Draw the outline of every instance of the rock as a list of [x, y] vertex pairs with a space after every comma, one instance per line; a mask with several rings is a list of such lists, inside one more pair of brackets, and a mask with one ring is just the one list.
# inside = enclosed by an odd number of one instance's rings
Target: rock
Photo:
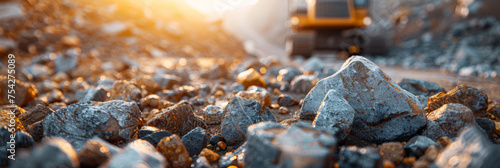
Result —
[[415, 95], [431, 96], [436, 94], [440, 92], [444, 92], [445, 91], [443, 87], [434, 82], [432, 82], [421, 80], [412, 79], [404, 78], [398, 85], [403, 89]]
[[338, 162], [339, 167], [348, 168], [369, 168], [382, 167], [383, 163], [381, 157], [378, 152], [376, 148], [370, 147], [361, 148], [359, 147], [353, 146], [345, 147], [345, 146], [340, 148], [339, 157], [340, 158]]
[[5, 108], [6, 109], [1, 109], [0, 114], [0, 127], [8, 127], [13, 126], [11, 127], [16, 129], [14, 130], [25, 131], [25, 128], [16, 116], [13, 109], [9, 109]]
[[325, 66], [324, 61], [320, 59], [317, 57], [312, 57], [305, 62], [302, 67], [304, 70], [304, 71], [321, 72], [322, 72]]
[[285, 107], [281, 107], [278, 109], [278, 113], [281, 114], [288, 114], [289, 113], [289, 109]]
[[488, 107], [488, 98], [486, 94], [479, 90], [475, 88], [470, 87], [466, 85], [461, 85], [446, 93], [441, 92], [429, 98], [429, 101], [427, 106], [425, 109], [427, 113], [429, 113], [437, 109], [446, 104], [454, 103], [458, 103], [466, 106], [472, 110], [476, 116], [484, 116], [485, 113]]
[[23, 107], [25, 106], [36, 98], [38, 94], [38, 92], [36, 88], [33, 84], [22, 82], [16, 79], [15, 80], [15, 84], [14, 86], [12, 82], [8, 83], [9, 80], [7, 76], [0, 75], [0, 89], [1, 95], [5, 95], [0, 99], [0, 105], [4, 105], [11, 104], [7, 95], [9, 90], [12, 90], [12, 88], [15, 88], [15, 94], [12, 95], [16, 98], [14, 99], [16, 105]]
[[172, 133], [168, 131], [158, 131], [145, 136], [139, 139], [142, 139], [148, 141], [150, 143], [151, 143], [155, 148], [158, 144], [163, 138], [168, 137], [172, 135]]
[[50, 80], [44, 80], [44, 81], [39, 83], [36, 87], [39, 93], [41, 94], [49, 92], [58, 88], [58, 85], [54, 82]]
[[205, 71], [200, 74], [200, 77], [207, 79], [215, 80], [221, 78], [226, 78], [230, 77], [230, 76], [228, 68], [223, 65], [219, 64], [215, 63], [217, 64], [212, 65], [208, 71]]
[[198, 157], [195, 162], [194, 168], [211, 168], [210, 164], [207, 159], [208, 158], [206, 158], [202, 156], [200, 157]]
[[247, 88], [254, 85], [257, 86], [266, 88], [265, 87], [267, 86], [265, 81], [263, 77], [259, 72], [252, 68], [238, 74], [237, 78], [237, 82], [242, 84], [243, 85]]
[[248, 126], [257, 123], [264, 121], [276, 121], [274, 116], [266, 107], [254, 100], [247, 100], [243, 98], [236, 96], [229, 103], [224, 110], [223, 120], [221, 126], [221, 131], [222, 135], [226, 140], [229, 145], [235, 145], [244, 141], [246, 137], [247, 131]]
[[223, 138], [219, 135], [213, 135], [212, 137], [211, 135], [210, 142], [209, 143], [214, 146], [216, 146], [218, 142], [223, 140]]
[[50, 114], [43, 120], [44, 135], [50, 137], [61, 137], [67, 140], [74, 146], [77, 151], [80, 151], [85, 141], [95, 136], [97, 136], [109, 142], [113, 143], [123, 141], [129, 141], [137, 129], [140, 119], [140, 111], [136, 103], [115, 100], [101, 103], [88, 101], [74, 104]]
[[35, 80], [44, 80], [48, 78], [52, 73], [51, 69], [48, 66], [40, 64], [35, 64], [31, 65], [24, 67], [24, 70], [26, 70], [26, 72], [32, 75]]
[[500, 119], [500, 104], [496, 104], [492, 103], [488, 106], [487, 113], [488, 114], [491, 116], [492, 116], [497, 119]]
[[446, 147], [451, 143], [453, 142], [449, 137], [445, 136], [440, 138], [436, 141], [443, 149]]
[[295, 77], [291, 82], [290, 91], [297, 93], [307, 93], [315, 86], [318, 81], [318, 78], [312, 75], [302, 75]]
[[247, 143], [242, 144], [242, 145], [232, 152], [230, 152], [226, 153], [223, 157], [222, 156], [219, 163], [219, 167], [225, 167], [229, 168], [231, 166], [244, 167], [244, 161], [246, 157]]
[[235, 94], [241, 91], [245, 91], [245, 86], [239, 83], [233, 83], [230, 88], [230, 91]]
[[500, 158], [500, 146], [492, 143], [488, 140], [486, 136], [481, 129], [476, 126], [464, 128], [455, 142], [451, 143], [448, 147], [443, 150], [436, 160], [436, 164], [441, 167], [498, 167], [498, 161]]
[[80, 165], [83, 167], [97, 167], [102, 164], [115, 155], [120, 152], [121, 149], [97, 137], [90, 139], [86, 142], [85, 143], [81, 151], [77, 153], [78, 157], [79, 162], [80, 160]]
[[315, 128], [299, 124], [295, 124], [288, 129], [277, 123], [265, 122], [249, 126], [244, 165], [246, 167], [333, 167], [334, 163], [333, 159], [334, 157], [337, 140], [331, 135]]
[[223, 141], [219, 141], [217, 144], [218, 147], [222, 150], [226, 150], [227, 146], [227, 144]]
[[45, 94], [40, 97], [41, 99], [45, 99], [47, 102], [48, 103], [62, 102], [65, 98], [63, 94], [60, 90], [54, 89], [56, 90], [52, 90], [52, 91]]
[[178, 168], [185, 167], [190, 167], [191, 158], [190, 158], [188, 153], [181, 140], [175, 133], [174, 135], [167, 137], [163, 138], [158, 145], [156, 149], [165, 157], [170, 167]]
[[62, 108], [68, 107], [67, 106], [65, 103], [61, 102], [57, 102], [52, 104], [51, 103], [50, 108], [55, 111], [56, 111]]
[[205, 113], [205, 120], [206, 124], [213, 125], [220, 124], [222, 119], [223, 114], [223, 110], [218, 106], [213, 105], [209, 105], [204, 109]]
[[151, 94], [141, 99], [141, 109], [148, 107], [156, 109], [160, 108], [161, 110], [163, 107], [163, 105], [161, 101], [161, 97], [155, 94]]
[[160, 131], [158, 128], [149, 126], [142, 126], [140, 130], [138, 130], [136, 136], [137, 134], [137, 138], [142, 139], [144, 137], [149, 135]]
[[111, 90], [110, 91], [110, 100], [116, 100], [133, 101], [140, 102], [140, 101], [143, 96], [142, 89], [141, 91], [140, 87], [133, 83], [125, 80], [117, 80], [113, 85]]
[[279, 75], [277, 76], [277, 80], [280, 81], [285, 81], [289, 83], [297, 76], [301, 75], [302, 73], [299, 69], [291, 67], [289, 67], [279, 70]]
[[238, 96], [244, 98], [248, 100], [255, 100], [261, 104], [267, 107], [271, 106], [271, 100], [270, 95], [267, 91], [263, 92], [255, 91], [240, 91], [234, 96]]
[[440, 145], [431, 139], [425, 136], [416, 136], [412, 138], [404, 145], [404, 149], [406, 153], [406, 155], [413, 156], [414, 156], [417, 158], [425, 154], [426, 150], [431, 146], [435, 146], [439, 148], [440, 148]]
[[154, 114], [152, 118], [148, 120], [146, 125], [155, 127], [161, 129], [166, 130], [174, 134], [184, 135], [193, 129], [197, 127], [206, 128], [206, 124], [198, 117], [194, 115], [193, 110], [190, 104], [186, 101], [182, 101], [177, 104], [161, 111], [160, 113]]
[[321, 80], [307, 95], [300, 111], [300, 118], [304, 120], [312, 120], [315, 118], [320, 106], [328, 91], [334, 89], [347, 100], [356, 113], [351, 129], [354, 135], [368, 141], [382, 142], [402, 140], [406, 140], [415, 134], [420, 129], [425, 126], [425, 118], [419, 102], [414, 95], [401, 88], [396, 84], [383, 72], [374, 63], [363, 57], [357, 56], [351, 58], [344, 63], [341, 70], [334, 75]]
[[46, 138], [43, 143], [41, 147], [36, 149], [29, 154], [29, 156], [21, 158], [16, 158], [16, 161], [12, 162], [11, 167], [39, 167], [43, 168], [56, 167], [79, 167], [80, 163], [78, 159], [77, 154], [71, 145], [71, 144], [62, 138]]
[[436, 140], [443, 136], [447, 136], [452, 138], [458, 135], [462, 128], [473, 125], [477, 125], [475, 120], [474, 115], [471, 110], [462, 104], [457, 104], [453, 103], [451, 104], [447, 104], [436, 110], [428, 113], [427, 117], [429, 122], [425, 131], [424, 130], [424, 135], [434, 140]]
[[156, 83], [157, 83], [159, 88], [162, 89], [172, 89], [174, 85], [179, 85], [183, 84], [181, 82], [182, 79], [174, 75], [166, 74], [156, 74], [153, 78]]
[[80, 45], [81, 41], [77, 36], [63, 36], [61, 40], [63, 45], [70, 47], [75, 47], [79, 45]]
[[220, 157], [218, 154], [211, 150], [206, 148], [204, 148], [199, 155], [200, 157], [204, 157], [210, 162], [212, 162], [219, 161]]
[[397, 165], [403, 161], [405, 155], [405, 151], [402, 144], [398, 142], [389, 142], [379, 145], [378, 149], [379, 153], [384, 160], [388, 160]]
[[199, 154], [208, 144], [210, 138], [206, 131], [203, 128], [197, 127], [196, 128], [192, 130], [185, 135], [183, 136], [181, 140], [184, 145], [190, 156], [194, 156]]
[[81, 102], [86, 101], [98, 101], [103, 102], [107, 100], [107, 92], [104, 88], [100, 87], [95, 88], [86, 90], [86, 92], [83, 96], [79, 101]]
[[103, 167], [113, 168], [130, 167], [130, 168], [135, 167], [142, 167], [146, 166], [159, 168], [168, 167], [168, 164], [163, 156], [157, 151], [155, 149], [151, 144], [146, 141], [142, 140], [136, 140], [129, 143], [121, 152], [117, 154], [108, 161]]
[[31, 135], [34, 140], [34, 141], [39, 142], [44, 137], [43, 128], [43, 120], [42, 120], [40, 121], [39, 121], [29, 125], [30, 126], [26, 127], [26, 131]]
[[2, 20], [4, 22], [15, 19], [21, 19], [26, 17], [26, 15], [23, 9], [23, 7], [22, 3], [16, 2], [5, 2], [1, 4], [0, 9], [3, 11], [5, 11], [0, 14], [0, 20]]
[[278, 104], [281, 106], [285, 106], [287, 107], [297, 105], [298, 103], [292, 96], [285, 94], [281, 94], [278, 98]]
[[31, 148], [35, 145], [35, 141], [34, 140], [31, 136], [31, 135], [24, 131], [16, 131], [15, 138], [15, 143], [16, 149], [27, 148]]
[[60, 55], [54, 60], [54, 65], [55, 71], [56, 73], [60, 72], [69, 73], [72, 72], [70, 71], [76, 68], [78, 64], [78, 60], [76, 56], [68, 55]]
[[317, 115], [313, 122], [313, 127], [319, 127], [327, 129], [331, 131], [340, 142], [350, 133], [352, 124], [356, 113], [355, 111], [343, 97], [335, 90], [330, 90], [325, 97], [320, 107]]
[[299, 122], [300, 122], [300, 120], [296, 118], [289, 118], [291, 119], [287, 119], [281, 122], [280, 124], [283, 126], [288, 127], [293, 125]]
[[495, 129], [495, 122], [491, 120], [486, 118], [476, 117], [475, 118], [476, 122], [480, 127], [481, 128], [485, 131], [487, 135], [491, 137], [494, 133]]
[[45, 117], [54, 112], [53, 110], [48, 107], [43, 105], [37, 104], [35, 107], [22, 114], [18, 117], [23, 126], [28, 127], [32, 124], [39, 121], [43, 120]]

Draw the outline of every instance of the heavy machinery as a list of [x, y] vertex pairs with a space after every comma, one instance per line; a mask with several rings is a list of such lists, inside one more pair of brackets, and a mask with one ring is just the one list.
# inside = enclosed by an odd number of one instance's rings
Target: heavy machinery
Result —
[[369, 13], [369, 4], [368, 0], [289, 0], [290, 24], [293, 33], [287, 38], [286, 47], [290, 56], [300, 55], [306, 57], [312, 56], [313, 52], [322, 50], [341, 51], [350, 55], [359, 54], [382, 55], [386, 53], [388, 49], [387, 40], [382, 36], [371, 36], [361, 29], [368, 27], [372, 22]]

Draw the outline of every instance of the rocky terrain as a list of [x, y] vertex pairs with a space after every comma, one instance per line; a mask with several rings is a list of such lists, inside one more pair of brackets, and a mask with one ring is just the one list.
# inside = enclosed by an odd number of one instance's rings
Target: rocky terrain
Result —
[[[364, 56], [354, 56], [345, 61], [339, 69], [330, 67], [318, 59], [305, 60], [299, 67], [271, 58], [258, 58], [246, 54], [240, 42], [224, 32], [219, 22], [205, 22], [200, 14], [173, 0], [161, 4], [126, 1], [119, 3], [111, 0], [98, 2], [29, 0], [0, 2], [0, 8], [9, 9], [9, 15], [0, 14], [1, 55], [12, 53], [16, 56], [15, 105], [11, 105], [7, 96], [9, 91], [7, 57], [2, 57], [0, 80], [0, 111], [0, 167], [194, 167], [198, 168], [221, 167], [471, 167], [495, 167], [500, 155], [500, 105], [483, 91], [472, 86], [460, 84], [448, 91], [435, 82], [411, 79], [406, 79], [396, 82], [374, 62]], [[15, 160], [8, 158], [15, 153]]]

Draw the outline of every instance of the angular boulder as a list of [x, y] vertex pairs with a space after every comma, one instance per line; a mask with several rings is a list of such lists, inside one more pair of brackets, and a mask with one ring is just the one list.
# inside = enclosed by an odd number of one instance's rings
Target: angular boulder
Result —
[[209, 134], [208, 136], [207, 131], [199, 127], [197, 127], [189, 132], [185, 135], [183, 136], [181, 140], [184, 145], [190, 156], [194, 156], [197, 155], [207, 146], [210, 139]]
[[223, 120], [221, 126], [221, 132], [222, 136], [226, 139], [228, 145], [235, 145], [244, 141], [246, 137], [248, 127], [253, 124], [265, 121], [276, 121], [274, 115], [264, 106], [258, 102], [254, 100], [249, 100], [236, 96], [229, 103], [224, 110]]
[[480, 128], [476, 126], [472, 126], [463, 129], [456, 141], [452, 143], [446, 148], [442, 151], [436, 160], [436, 164], [440, 167], [476, 167], [481, 168], [498, 167], [498, 162], [500, 159], [500, 145], [490, 143], [491, 142]]
[[349, 134], [351, 129], [351, 125], [353, 122], [356, 112], [342, 96], [335, 90], [330, 90], [325, 97], [320, 107], [317, 115], [313, 123], [313, 127], [322, 127], [331, 130], [332, 134], [334, 134], [338, 140], [342, 140]]
[[73, 145], [78, 152], [81, 149], [86, 140], [91, 138], [97, 136], [109, 142], [129, 141], [133, 136], [134, 132], [137, 131], [141, 113], [135, 102], [126, 102], [117, 100], [100, 103], [88, 101], [73, 104], [54, 113], [49, 114], [43, 121], [44, 135], [48, 137], [61, 137], [65, 139]]
[[348, 101], [350, 105], [356, 112], [351, 131], [357, 136], [365, 140], [376, 142], [384, 142], [396, 140], [405, 140], [414, 135], [417, 131], [425, 126], [425, 117], [420, 103], [414, 95], [401, 88], [395, 83], [377, 66], [372, 62], [365, 58], [360, 56], [355, 56], [346, 61], [339, 72], [318, 82], [314, 88], [310, 91], [304, 100], [300, 113], [300, 118], [304, 120], [313, 120], [316, 116], [321, 104], [330, 89], [334, 89]]
[[474, 115], [471, 110], [467, 107], [461, 104], [451, 103], [453, 104], [447, 104], [438, 109], [435, 110], [428, 114], [427, 113], [428, 124], [424, 134], [428, 137], [434, 140], [438, 140], [440, 137], [447, 136], [451, 138], [455, 137], [459, 134], [461, 130], [467, 126], [477, 125]]
[[425, 110], [428, 114], [429, 113], [441, 107], [446, 104], [454, 103], [458, 103], [467, 106], [477, 116], [484, 116], [488, 107], [488, 96], [481, 91], [475, 88], [470, 87], [464, 84], [463, 84], [446, 93], [441, 92], [429, 98], [428, 104]]
[[190, 104], [186, 101], [182, 101], [177, 104], [161, 111], [161, 112], [157, 113], [150, 119], [148, 121], [146, 125], [155, 127], [161, 129], [166, 130], [174, 134], [177, 134], [181, 136], [185, 135], [187, 133], [193, 129], [197, 127], [205, 128], [207, 127], [203, 120], [196, 116], [195, 116], [192, 108]]
[[244, 161], [244, 166], [247, 167], [333, 167], [334, 163], [335, 147], [336, 149], [337, 142], [336, 138], [324, 131], [302, 124], [296, 124], [287, 129], [287, 128], [277, 123], [267, 122], [263, 122], [249, 127], [248, 134], [246, 151]]

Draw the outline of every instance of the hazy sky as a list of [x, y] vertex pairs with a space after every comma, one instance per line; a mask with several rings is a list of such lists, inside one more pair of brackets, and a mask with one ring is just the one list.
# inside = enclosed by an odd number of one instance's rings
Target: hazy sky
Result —
[[240, 6], [251, 4], [253, 4], [259, 0], [183, 0], [188, 4], [192, 6], [196, 9], [202, 12], [206, 13], [217, 12], [221, 12]]

